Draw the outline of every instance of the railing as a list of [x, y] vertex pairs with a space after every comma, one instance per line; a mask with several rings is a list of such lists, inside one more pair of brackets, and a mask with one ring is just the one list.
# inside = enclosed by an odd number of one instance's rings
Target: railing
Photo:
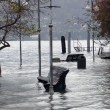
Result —
[[[87, 48], [89, 47], [83, 47], [80, 41], [78, 39], [75, 41], [73, 41], [73, 47], [76, 51], [77, 52], [83, 51], [87, 51]], [[100, 48], [98, 47], [94, 47], [94, 51], [95, 51]], [[93, 51], [93, 47], [90, 47], [90, 51]]]
[[[87, 51], [87, 47], [82, 47], [82, 51]], [[100, 48], [98, 47], [94, 47], [94, 51], [95, 51]], [[93, 51], [93, 47], [90, 47], [90, 51]]]
[[76, 39], [78, 40], [73, 42], [73, 46], [74, 48], [77, 52], [82, 51], [82, 45], [78, 39]]

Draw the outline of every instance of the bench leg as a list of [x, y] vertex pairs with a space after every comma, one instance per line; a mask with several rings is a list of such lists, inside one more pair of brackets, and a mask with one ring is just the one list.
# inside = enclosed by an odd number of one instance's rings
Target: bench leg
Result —
[[[66, 86], [67, 85], [60, 84], [58, 85], [53, 85], [54, 92], [65, 92]], [[44, 84], [45, 91], [48, 92], [49, 92], [49, 90], [50, 84]]]

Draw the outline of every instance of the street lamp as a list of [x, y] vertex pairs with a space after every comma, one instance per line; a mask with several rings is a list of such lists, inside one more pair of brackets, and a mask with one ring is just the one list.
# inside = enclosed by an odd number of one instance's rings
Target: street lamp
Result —
[[38, 69], [39, 73], [39, 76], [41, 76], [41, 37], [40, 30], [41, 32], [40, 25], [40, 0], [38, 0], [38, 53], [39, 57], [38, 55], [39, 59], [39, 71]]
[[50, 80], [50, 84], [49, 91], [50, 95], [53, 95], [54, 92], [53, 87], [53, 60], [52, 62], [53, 54], [53, 40], [52, 42], [53, 38], [53, 27], [52, 18], [53, 20], [52, 15], [52, 8], [59, 8], [59, 6], [53, 6], [52, 4], [52, 0], [50, 0], [50, 6], [43, 7], [46, 8], [46, 7], [50, 9], [50, 17], [49, 30], [50, 44], [50, 75], [49, 76]]
[[[19, 43], [20, 53], [20, 69], [22, 65], [22, 42], [21, 29], [21, 13], [19, 13], [20, 18], [20, 22], [19, 33], [19, 41], [20, 45]], [[21, 1], [19, 0], [18, 1], [19, 8], [21, 5]]]
[[50, 45], [50, 71], [49, 76], [50, 84], [49, 91], [50, 95], [53, 95], [54, 94], [53, 85], [53, 60], [52, 62], [53, 56], [53, 40], [52, 42], [53, 38], [53, 26], [52, 19], [53, 21], [52, 14], [52, 8], [61, 8], [58, 6], [53, 6], [52, 4], [52, 0], [50, 0], [50, 5], [49, 6], [45, 6], [41, 8], [49, 8], [50, 10], [50, 17], [49, 30], [49, 34], [50, 40], [49, 38], [50, 42], [48, 43], [50, 43], [49, 47]]
[[[95, 61], [95, 57], [94, 50], [94, 27], [93, 28], [92, 38], [93, 40], [93, 63]], [[91, 0], [91, 2], [92, 8], [91, 6], [92, 10], [92, 18], [93, 16], [93, 2], [95, 1]], [[93, 20], [93, 24], [94, 26], [94, 21]]]
[[52, 27], [53, 27], [52, 20], [52, 0], [50, 0], [50, 8], [49, 6], [50, 10], [50, 20], [49, 29], [50, 43], [50, 84], [49, 93], [52, 95], [54, 93], [53, 88], [53, 64], [52, 60], [53, 56], [53, 44], [52, 39], [53, 35], [52, 30], [53, 32]]
[[[44, 0], [46, 1], [41, 0], [37, 0], [38, 6], [38, 32], [37, 30], [38, 34], [38, 53], [39, 57], [38, 55], [39, 63], [38, 62], [39, 66], [39, 70], [38, 68], [39, 76], [41, 76], [41, 29], [40, 18], [41, 20], [40, 15], [40, 10], [41, 6], [40, 8], [40, 2], [45, 3], [49, 1], [50, 0]], [[25, 0], [28, 1], [30, 0]]]
[[[94, 0], [91, 0], [91, 5], [90, 5], [88, 0], [86, 8], [87, 11], [92, 11], [92, 18], [93, 16], [93, 6]], [[92, 21], [93, 25], [92, 32], [92, 36], [93, 48], [93, 63], [95, 61], [94, 48], [94, 21]], [[90, 25], [92, 24], [88, 24]], [[92, 26], [88, 26], [90, 27]], [[91, 22], [91, 21], [90, 20], [90, 22]], [[89, 39], [89, 38], [88, 37], [88, 39]], [[89, 50], [88, 49], [88, 51], [89, 51]]]
[[[22, 66], [22, 41], [21, 28], [21, 13], [19, 14], [20, 18], [20, 25], [19, 32], [19, 36], [20, 40], [19, 38], [20, 42], [19, 41], [20, 44], [18, 45], [20, 45], [19, 49], [20, 47], [20, 69]], [[28, 5], [28, 1], [30, 1], [28, 0], [24, 2], [22, 2], [22, 5], [24, 6]], [[18, 0], [18, 4], [20, 8], [21, 7], [21, 2], [22, 1]], [[21, 10], [22, 9], [20, 9], [20, 10]]]

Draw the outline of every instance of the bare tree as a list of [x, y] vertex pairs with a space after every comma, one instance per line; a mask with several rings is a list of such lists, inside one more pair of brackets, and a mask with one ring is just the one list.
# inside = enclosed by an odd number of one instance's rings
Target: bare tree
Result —
[[[21, 34], [26, 35], [35, 34], [37, 31], [37, 15], [36, 17], [37, 9], [37, 0], [1, 0], [0, 3], [0, 34], [1, 32], [0, 41], [0, 50], [1, 50], [6, 47], [8, 47], [11, 45], [7, 42], [7, 38], [10, 36], [13, 36], [13, 38], [19, 34], [19, 29], [21, 33]], [[41, 0], [41, 4], [42, 2], [43, 4], [47, 2], [47, 0]]]
[[93, 15], [93, 20], [95, 20], [97, 22], [98, 26], [97, 26], [99, 29], [99, 36], [105, 37], [109, 37], [110, 35], [110, 28], [109, 30], [110, 26], [110, 0], [96, 0], [94, 4], [94, 10], [92, 11]]

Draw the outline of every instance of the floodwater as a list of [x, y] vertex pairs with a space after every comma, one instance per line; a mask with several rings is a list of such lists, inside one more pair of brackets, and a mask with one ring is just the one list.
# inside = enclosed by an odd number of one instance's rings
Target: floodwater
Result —
[[[64, 62], [54, 63], [54, 65], [62, 66], [67, 68], [71, 71], [67, 74], [66, 80], [67, 92], [63, 93], [61, 93], [55, 92], [53, 96], [50, 96], [49, 93], [45, 92], [44, 88], [43, 88], [42, 84], [38, 83], [37, 79], [38, 73], [38, 46], [37, 41], [23, 41], [22, 44], [22, 55], [23, 61], [22, 68], [19, 67], [19, 42], [17, 41], [12, 41], [14, 42], [10, 42], [11, 46], [10, 48], [6, 48], [0, 52], [0, 62], [2, 70], [2, 76], [0, 79], [0, 110], [109, 110], [110, 108], [110, 60], [108, 60], [100, 59], [97, 54], [97, 51], [95, 51], [95, 62], [93, 62], [92, 56], [92, 52], [88, 53], [86, 51], [81, 53], [84, 53], [86, 57], [86, 64], [87, 66], [85, 70], [78, 70], [77, 67], [77, 63], [75, 62]], [[47, 76], [49, 71], [49, 42], [47, 41], [42, 41], [42, 74], [43, 76]], [[66, 59], [67, 54], [61, 54], [61, 46], [60, 41], [54, 41], [53, 44], [54, 57], [58, 57], [63, 60]], [[73, 44], [72, 47], [72, 53], [76, 53], [73, 49]], [[85, 43], [84, 40], [83, 43]]]

